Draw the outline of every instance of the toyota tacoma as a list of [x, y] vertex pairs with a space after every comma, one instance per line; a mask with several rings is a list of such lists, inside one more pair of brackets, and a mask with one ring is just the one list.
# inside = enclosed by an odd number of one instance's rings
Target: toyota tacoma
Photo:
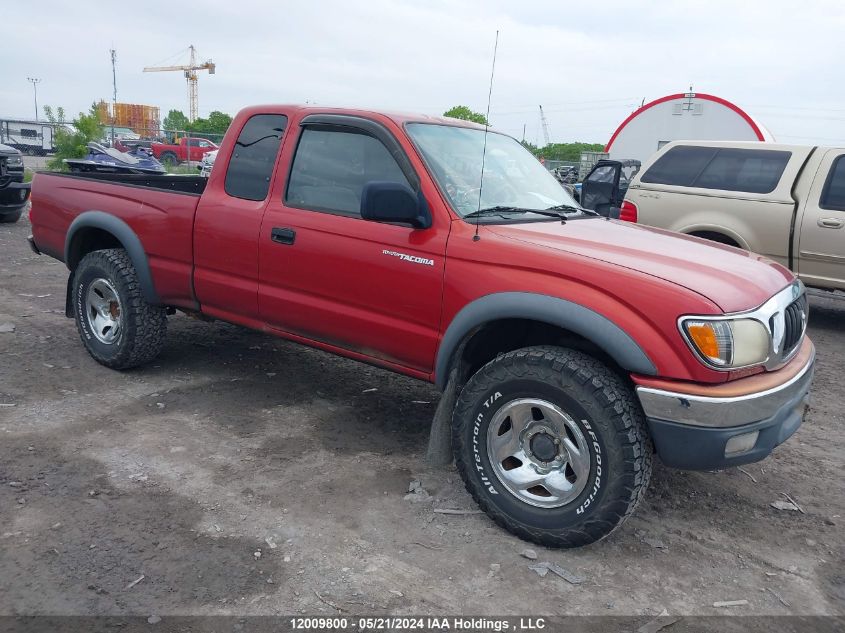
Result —
[[242, 110], [229, 128], [210, 176], [36, 173], [33, 190], [31, 248], [63, 261], [69, 270], [66, 311], [75, 320], [82, 343], [97, 363], [119, 370], [149, 363], [165, 345], [167, 320], [176, 310], [245, 326], [436, 384], [444, 392], [431, 433], [448, 439], [466, 488], [492, 520], [521, 537], [549, 546], [578, 547], [606, 537], [628, 517], [646, 492], [655, 456], [670, 466], [685, 469], [720, 469], [763, 459], [800, 426], [813, 373], [815, 349], [805, 334], [808, 310], [804, 287], [786, 267], [753, 254], [692, 237], [601, 217], [578, 206], [547, 170], [513, 138], [465, 121], [355, 110], [263, 105]]

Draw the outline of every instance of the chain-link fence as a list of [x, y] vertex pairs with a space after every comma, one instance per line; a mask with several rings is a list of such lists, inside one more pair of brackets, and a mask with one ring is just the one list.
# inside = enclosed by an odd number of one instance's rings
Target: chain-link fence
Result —
[[170, 130], [162, 128], [129, 128], [117, 126], [113, 126], [106, 124], [103, 128], [104, 140], [110, 141], [110, 139], [142, 142], [177, 143], [181, 139], [203, 139], [219, 145], [224, 137], [224, 133], [179, 130]]

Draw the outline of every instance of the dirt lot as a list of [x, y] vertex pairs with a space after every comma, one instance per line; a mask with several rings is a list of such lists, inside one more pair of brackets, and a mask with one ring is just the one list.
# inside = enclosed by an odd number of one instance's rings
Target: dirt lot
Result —
[[[540, 556], [586, 578], [576, 586], [550, 575], [540, 578], [520, 554], [528, 545], [507, 534], [482, 515], [435, 515], [433, 508], [476, 509], [453, 469], [426, 469], [422, 458], [438, 393], [429, 385], [222, 323], [206, 324], [180, 315], [170, 319], [169, 346], [153, 366], [120, 374], [97, 365], [82, 348], [73, 322], [62, 315], [67, 270], [58, 262], [31, 254], [24, 240], [31, 228], [25, 218], [15, 225], [0, 225], [0, 324], [14, 324], [14, 332], [0, 333], [0, 413], [0, 614], [330, 614], [330, 602], [351, 613], [586, 614], [725, 614], [713, 601], [746, 599], [750, 604], [728, 610], [733, 614], [845, 614], [845, 439], [843, 433], [845, 390], [845, 300], [813, 299], [810, 332], [820, 351], [812, 407], [799, 433], [764, 463], [717, 473], [685, 473], [656, 467], [648, 497], [632, 520], [604, 542], [574, 551], [537, 551]], [[418, 502], [404, 500], [410, 481], [418, 479], [432, 498]], [[782, 499], [788, 493], [806, 513], [773, 509], [769, 503]]]

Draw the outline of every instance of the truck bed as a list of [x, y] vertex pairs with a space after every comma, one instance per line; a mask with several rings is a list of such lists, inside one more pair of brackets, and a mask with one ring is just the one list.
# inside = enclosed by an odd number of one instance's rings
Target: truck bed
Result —
[[[119, 219], [144, 245], [150, 272], [162, 302], [171, 305], [192, 308], [196, 306], [192, 282], [193, 256], [193, 222], [201, 193], [205, 190], [206, 179], [198, 176], [105, 174], [101, 173], [61, 173], [38, 171], [33, 180], [37, 212], [30, 214], [34, 240], [40, 250], [67, 263], [68, 258], [73, 259], [74, 244], [65, 239], [73, 222], [81, 215], [92, 212], [105, 213]], [[75, 239], [98, 239], [95, 234], [77, 231]]]
[[[199, 195], [203, 193], [208, 179], [197, 175], [163, 175], [129, 174], [90, 172], [75, 172], [67, 176], [134, 186]], [[56, 172], [48, 172], [54, 174]]]

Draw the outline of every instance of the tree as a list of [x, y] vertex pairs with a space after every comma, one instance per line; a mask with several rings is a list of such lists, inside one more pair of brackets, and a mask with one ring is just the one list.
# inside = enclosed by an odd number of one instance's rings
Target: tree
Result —
[[43, 109], [46, 119], [52, 123], [62, 124], [65, 123], [65, 112], [63, 107], [59, 106], [56, 108], [55, 115], [52, 108], [50, 105], [44, 105]]
[[94, 141], [100, 141], [103, 136], [103, 127], [100, 122], [96, 103], [93, 103], [87, 115], [81, 112], [72, 122], [73, 130], [69, 129], [64, 123], [64, 110], [60, 107], [56, 108], [56, 115], [50, 106], [45, 106], [44, 111], [50, 123], [54, 124], [53, 142], [55, 149], [55, 155], [48, 163], [48, 169], [65, 170], [66, 166], [62, 160], [69, 158], [83, 158], [87, 153], [87, 143]]
[[162, 122], [163, 129], [167, 131], [184, 131], [188, 130], [190, 123], [187, 116], [182, 112], [178, 110], [170, 110]]
[[212, 111], [207, 118], [199, 118], [189, 125], [187, 129], [192, 132], [205, 134], [218, 135], [225, 134], [232, 121], [232, 117], [225, 113], [218, 111]]
[[468, 106], [458, 105], [444, 112], [443, 116], [470, 121], [483, 125], [487, 125], [489, 124], [485, 115], [477, 112], [472, 111]]
[[603, 151], [605, 145], [596, 143], [572, 142], [570, 143], [552, 143], [540, 148], [536, 148], [533, 152], [536, 156], [541, 156], [549, 160], [558, 160], [572, 162], [576, 162], [580, 161], [581, 153], [585, 151]]
[[540, 148], [539, 148], [526, 140], [522, 140], [521, 143], [527, 150], [536, 156], [540, 156], [539, 155]]

